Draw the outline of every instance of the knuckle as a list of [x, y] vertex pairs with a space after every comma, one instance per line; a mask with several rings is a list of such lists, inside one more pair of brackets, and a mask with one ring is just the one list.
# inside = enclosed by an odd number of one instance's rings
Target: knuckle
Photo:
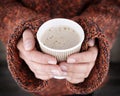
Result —
[[91, 69], [89, 64], [87, 64], [85, 68], [85, 73], [89, 72], [90, 70]]
[[31, 60], [30, 57], [30, 56], [29, 52], [27, 52], [23, 50], [22, 50], [18, 52], [20, 53], [19, 54], [25, 58], [25, 59], [30, 60]]
[[71, 82], [72, 84], [73, 80], [72, 78], [68, 76], [66, 79], [70, 82]]
[[81, 75], [80, 73], [78, 77], [83, 78], [87, 77], [86, 76], [86, 74], [85, 73], [81, 73]]
[[85, 78], [88, 78], [89, 74], [90, 73], [86, 73]]
[[17, 47], [19, 50], [20, 48], [19, 49], [20, 46], [18, 42]]
[[53, 70], [60, 71], [60, 69], [58, 65], [44, 65], [46, 66], [48, 71]]
[[36, 78], [39, 79], [41, 79], [41, 77], [37, 74], [34, 73]]
[[82, 69], [82, 73], [87, 73], [89, 69], [88, 66], [84, 66]]
[[76, 69], [76, 65], [72, 64], [67, 65], [66, 63], [67, 69], [69, 72], [74, 72], [75, 70], [73, 69]]
[[19, 49], [20, 45], [20, 40], [17, 44], [17, 48]]
[[90, 58], [90, 62], [91, 62], [95, 61], [96, 57], [95, 54], [91, 54]]
[[49, 80], [51, 78], [48, 76], [42, 76], [41, 79], [44, 80]]
[[20, 50], [22, 46], [21, 43], [22, 45], [22, 40], [23, 39], [19, 40], [16, 46], [18, 50]]
[[35, 74], [37, 74], [36, 69], [32, 66], [30, 65], [32, 64], [27, 63], [27, 64], [32, 72]]
[[85, 78], [86, 76], [86, 74], [84, 73], [77, 73], [73, 75], [72, 78], [77, 79]]
[[43, 76], [37, 73], [34, 73], [36, 78], [38, 79], [47, 80], [49, 79], [48, 76]]
[[36, 68], [39, 72], [44, 73], [50, 72], [50, 68], [52, 68], [48, 66], [50, 65], [38, 64], [36, 67]]
[[89, 71], [93, 68], [94, 64], [94, 62], [90, 62], [92, 63], [89, 63], [88, 70]]
[[96, 60], [97, 56], [97, 52], [95, 51], [93, 51], [91, 55], [91, 60], [94, 61]]
[[68, 72], [69, 79], [73, 79], [75, 76], [73, 72]]
[[24, 59], [22, 54], [23, 53], [19, 52], [19, 57], [23, 59]]
[[84, 81], [84, 79], [73, 79], [68, 82], [70, 82], [74, 84], [76, 84], [80, 83]]
[[86, 58], [88, 58], [88, 62], [92, 62], [93, 60], [93, 54], [89, 54]]
[[74, 84], [75, 84], [77, 83], [73, 80], [74, 81], [71, 80], [70, 82]]
[[84, 82], [84, 79], [81, 79], [78, 81], [83, 82]]
[[95, 62], [93, 62], [89, 64], [87, 73], [90, 73], [93, 68], [95, 64]]
[[38, 68], [39, 72], [46, 72], [47, 67], [45, 70], [45, 67], [40, 64]]

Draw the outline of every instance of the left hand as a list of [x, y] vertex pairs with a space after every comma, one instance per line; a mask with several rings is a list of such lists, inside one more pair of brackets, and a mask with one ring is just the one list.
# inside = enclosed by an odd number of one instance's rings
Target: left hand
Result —
[[67, 73], [66, 80], [74, 84], [80, 83], [84, 81], [86, 77], [87, 78], [88, 77], [95, 64], [96, 59], [98, 54], [98, 50], [96, 46], [94, 46], [95, 44], [95, 40], [90, 40], [88, 43], [90, 47], [87, 51], [79, 53], [73, 54], [68, 57], [67, 62], [62, 62], [60, 63], [60, 67], [62, 70], [63, 71]]

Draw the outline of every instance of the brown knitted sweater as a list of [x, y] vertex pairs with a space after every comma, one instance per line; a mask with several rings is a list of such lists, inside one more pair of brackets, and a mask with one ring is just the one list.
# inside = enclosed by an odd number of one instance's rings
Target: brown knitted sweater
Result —
[[[109, 67], [109, 57], [110, 49], [112, 45], [118, 29], [120, 26], [120, 0], [0, 0], [0, 39], [3, 41], [7, 48], [7, 56], [8, 66], [11, 73], [16, 82], [24, 89], [29, 92], [33, 93], [39, 96], [59, 96], [77, 93], [81, 94], [85, 94], [90, 93], [94, 91], [102, 85], [107, 75]], [[85, 32], [86, 37], [82, 46], [82, 51], [86, 51], [88, 48], [87, 41], [93, 38], [97, 39], [96, 40], [96, 43], [98, 47], [99, 51], [95, 66], [94, 67], [88, 78], [82, 83], [76, 84], [72, 84], [65, 80], [59, 80], [53, 79], [46, 81], [45, 81], [35, 78], [34, 74], [33, 74], [23, 60], [20, 59], [16, 45], [21, 37], [24, 30], [28, 28], [35, 34], [41, 24], [48, 20], [56, 17], [67, 18], [71, 19], [79, 23], [83, 28]]]

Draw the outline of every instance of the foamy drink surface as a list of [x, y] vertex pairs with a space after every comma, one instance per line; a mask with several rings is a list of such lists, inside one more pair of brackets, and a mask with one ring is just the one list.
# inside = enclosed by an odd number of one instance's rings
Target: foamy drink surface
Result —
[[78, 44], [80, 41], [80, 37], [77, 32], [76, 33], [74, 29], [73, 31], [73, 29], [66, 26], [60, 26], [56, 27], [52, 27], [47, 30], [46, 29], [41, 39], [44, 45], [48, 47], [53, 49], [57, 49], [61, 50], [71, 48]]

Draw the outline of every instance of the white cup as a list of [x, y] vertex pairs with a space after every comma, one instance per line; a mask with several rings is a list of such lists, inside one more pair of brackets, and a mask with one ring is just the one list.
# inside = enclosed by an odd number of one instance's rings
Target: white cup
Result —
[[[58, 62], [65, 61], [66, 61], [67, 57], [72, 54], [75, 53], [79, 52], [81, 48], [82, 43], [84, 39], [84, 32], [81, 26], [77, 23], [71, 20], [62, 18], [55, 18], [57, 19], [52, 19], [47, 21], [43, 24], [40, 27], [37, 33], [37, 39], [41, 49], [44, 53], [49, 54], [57, 58]], [[63, 79], [63, 77], [54, 77], [58, 79]]]

